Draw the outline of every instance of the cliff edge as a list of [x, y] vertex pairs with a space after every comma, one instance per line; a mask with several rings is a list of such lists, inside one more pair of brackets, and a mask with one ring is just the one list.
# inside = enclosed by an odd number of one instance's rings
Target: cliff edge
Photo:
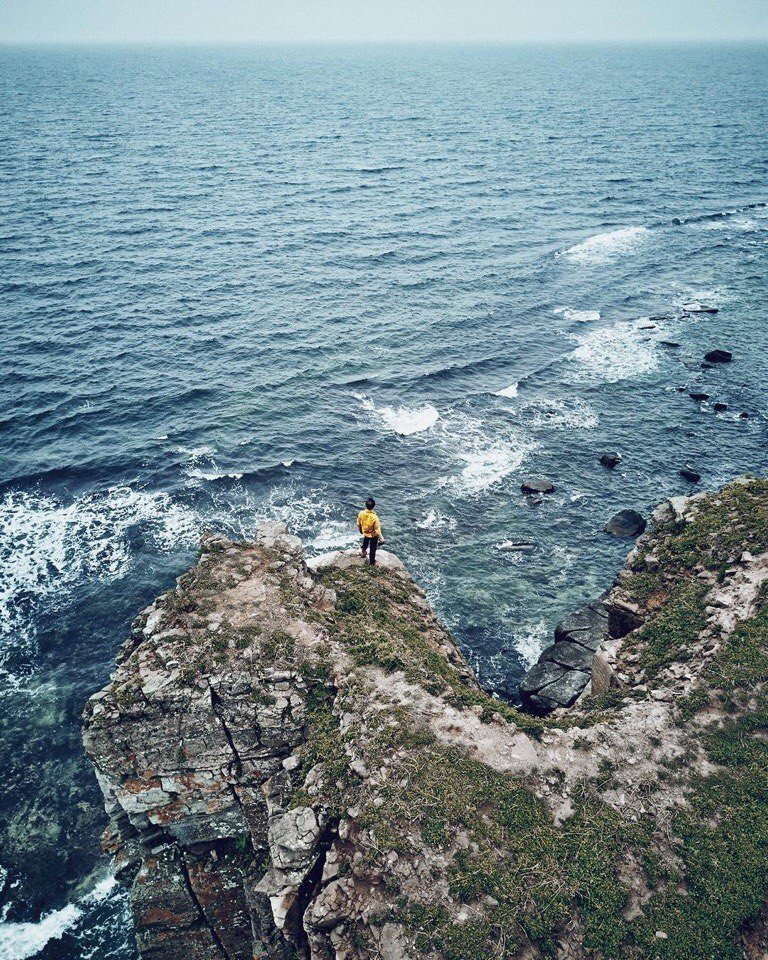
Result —
[[389, 553], [374, 570], [344, 552], [307, 566], [300, 541], [276, 523], [260, 527], [253, 542], [234, 543], [216, 535], [204, 538], [198, 564], [138, 617], [109, 685], [90, 699], [83, 738], [103, 790], [110, 822], [104, 841], [131, 896], [139, 952], [157, 960], [288, 960], [544, 958], [765, 958], [768, 954], [768, 702], [768, 481], [741, 480], [714, 494], [673, 501], [659, 509], [600, 608], [607, 630], [590, 665], [590, 684], [575, 705], [541, 718], [523, 713], [482, 692], [453, 640], [401, 563]]

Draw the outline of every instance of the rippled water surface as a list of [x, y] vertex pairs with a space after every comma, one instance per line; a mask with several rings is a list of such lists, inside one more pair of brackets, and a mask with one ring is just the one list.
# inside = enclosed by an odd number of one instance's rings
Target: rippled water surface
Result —
[[[765, 48], [529, 48], [523, 49], [0, 50], [0, 751], [4, 785], [0, 807], [0, 958], [131, 958], [125, 900], [96, 853], [103, 820], [97, 787], [79, 746], [79, 716], [86, 697], [104, 683], [131, 618], [191, 562], [199, 532], [208, 526], [246, 537], [262, 517], [284, 518], [314, 552], [355, 543], [354, 517], [365, 494], [376, 496], [388, 541], [418, 577], [485, 681], [513, 690], [562, 615], [608, 586], [628, 547], [601, 532], [607, 517], [623, 506], [647, 512], [664, 496], [689, 492], [677, 470], [690, 462], [710, 489], [738, 473], [766, 471], [766, 306], [768, 55]], [[548, 475], [557, 492], [537, 504], [519, 494], [522, 476]], [[733, 350], [733, 364], [702, 370], [702, 355], [714, 346]], [[606, 448], [624, 455], [614, 473], [597, 463]], [[717, 314], [687, 313], [683, 305], [698, 301], [720, 307]], [[695, 403], [682, 388], [697, 387], [712, 399]], [[532, 552], [509, 550], [514, 540], [533, 541]]]

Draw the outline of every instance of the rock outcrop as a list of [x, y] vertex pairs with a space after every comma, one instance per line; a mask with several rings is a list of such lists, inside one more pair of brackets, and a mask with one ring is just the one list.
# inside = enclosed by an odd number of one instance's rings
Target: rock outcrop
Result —
[[562, 623], [545, 663], [582, 670], [597, 631], [602, 635], [590, 667], [592, 694], [542, 720], [484, 694], [451, 637], [399, 560], [380, 550], [381, 568], [365, 567], [354, 554], [342, 553], [307, 567], [300, 542], [274, 523], [260, 528], [253, 543], [205, 537], [198, 565], [139, 616], [109, 685], [87, 704], [84, 738], [103, 790], [110, 822], [104, 841], [131, 896], [139, 952], [152, 960], [223, 960], [309, 958], [313, 960], [484, 960], [490, 958], [705, 960], [765, 956], [768, 877], [768, 704], [764, 691], [768, 674], [768, 482], [743, 480], [714, 495], [675, 499], [656, 513], [653, 529], [637, 541], [626, 568], [602, 602]]

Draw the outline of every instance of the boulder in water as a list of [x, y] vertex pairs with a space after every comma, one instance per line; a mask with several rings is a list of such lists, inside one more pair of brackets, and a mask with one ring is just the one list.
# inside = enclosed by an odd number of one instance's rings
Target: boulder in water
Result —
[[528, 494], [548, 494], [554, 492], [555, 488], [551, 481], [544, 479], [526, 478], [521, 484], [521, 492]]
[[609, 469], [613, 469], [622, 461], [622, 456], [616, 452], [603, 452], [599, 459], [600, 464]]
[[705, 401], [709, 399], [710, 395], [706, 392], [698, 391], [692, 390], [694, 391], [689, 391], [689, 396], [693, 399], [697, 401]]
[[704, 358], [707, 363], [727, 363], [733, 361], [733, 354], [729, 350], [719, 349], [714, 349], [706, 353]]
[[643, 533], [646, 528], [646, 521], [637, 511], [630, 509], [623, 509], [613, 516], [604, 528], [606, 532], [619, 537], [636, 537]]
[[669, 349], [677, 349], [680, 347], [680, 343], [675, 341], [665, 340], [660, 341], [660, 345], [665, 347]]
[[679, 473], [682, 478], [692, 483], [698, 483], [701, 478], [701, 474], [687, 466], [679, 470]]
[[723, 402], [714, 402], [713, 405], [713, 410], [717, 412], [724, 412], [728, 410], [728, 404]]

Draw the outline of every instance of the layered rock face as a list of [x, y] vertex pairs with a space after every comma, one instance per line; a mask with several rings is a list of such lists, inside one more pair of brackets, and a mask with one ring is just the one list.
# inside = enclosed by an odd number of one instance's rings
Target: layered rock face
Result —
[[[482, 692], [459, 650], [399, 561], [382, 551], [380, 568], [364, 567], [354, 554], [338, 554], [307, 567], [300, 542], [279, 525], [262, 526], [251, 543], [204, 538], [199, 564], [138, 618], [109, 685], [87, 704], [84, 738], [104, 792], [110, 823], [105, 839], [122, 881], [130, 886], [138, 947], [145, 958], [309, 958], [313, 960], [537, 958], [754, 958], [766, 956], [765, 898], [768, 881], [767, 633], [768, 482], [752, 481], [663, 508], [604, 602], [608, 628], [591, 665], [592, 693], [542, 719], [519, 712]], [[579, 646], [577, 622], [555, 643]]]

